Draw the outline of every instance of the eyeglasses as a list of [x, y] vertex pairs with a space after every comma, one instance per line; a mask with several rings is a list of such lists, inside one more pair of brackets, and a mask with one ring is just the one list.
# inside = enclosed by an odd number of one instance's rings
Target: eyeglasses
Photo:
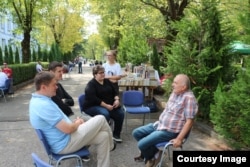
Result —
[[104, 74], [104, 72], [99, 72], [96, 74]]

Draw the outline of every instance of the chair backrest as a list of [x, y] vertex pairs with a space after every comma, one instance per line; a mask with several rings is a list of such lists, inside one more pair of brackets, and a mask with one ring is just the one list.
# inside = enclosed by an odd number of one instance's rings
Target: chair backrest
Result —
[[52, 155], [52, 153], [49, 145], [43, 133], [40, 129], [35, 129], [36, 132], [43, 145], [45, 149], [47, 154], [50, 155]]
[[129, 91], [124, 91], [123, 94], [122, 102], [123, 100], [123, 105], [130, 106], [138, 106], [143, 105], [144, 101], [144, 96], [142, 92], [140, 91], [135, 90], [131, 90]]
[[33, 161], [34, 165], [37, 167], [52, 167], [52, 166], [42, 160], [34, 153], [31, 154]]
[[85, 98], [85, 94], [81, 94], [78, 98], [78, 102], [80, 110], [80, 112], [83, 112], [84, 110], [83, 106]]

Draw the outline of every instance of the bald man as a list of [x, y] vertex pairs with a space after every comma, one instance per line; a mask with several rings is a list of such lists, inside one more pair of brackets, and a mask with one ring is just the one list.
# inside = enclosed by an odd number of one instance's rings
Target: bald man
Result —
[[178, 74], [174, 79], [172, 86], [172, 92], [169, 98], [165, 108], [161, 114], [158, 121], [143, 126], [138, 128], [134, 129], [132, 133], [133, 137], [138, 141], [138, 147], [141, 153], [138, 157], [135, 157], [135, 160], [141, 160], [145, 159], [146, 163], [146, 167], [153, 167], [158, 163], [159, 159], [159, 150], [154, 146], [157, 144], [162, 142], [169, 141], [173, 142], [173, 147], [178, 147], [181, 145], [184, 138], [188, 134], [192, 127], [194, 122], [194, 118], [198, 111], [198, 107], [196, 99], [190, 87], [190, 81], [187, 75], [183, 74]]

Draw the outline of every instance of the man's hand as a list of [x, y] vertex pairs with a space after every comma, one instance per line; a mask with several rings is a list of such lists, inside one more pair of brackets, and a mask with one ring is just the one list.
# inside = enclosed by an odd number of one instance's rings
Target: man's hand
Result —
[[74, 123], [80, 124], [79, 125], [84, 123], [84, 120], [81, 118], [77, 117], [74, 121]]
[[182, 140], [181, 140], [177, 138], [170, 140], [171, 143], [173, 143], [173, 147], [175, 147], [176, 148], [181, 146], [182, 144]]

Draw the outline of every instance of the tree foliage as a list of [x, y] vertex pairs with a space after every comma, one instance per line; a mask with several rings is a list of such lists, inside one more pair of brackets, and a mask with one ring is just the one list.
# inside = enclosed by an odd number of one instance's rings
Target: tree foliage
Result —
[[168, 34], [166, 37], [167, 40], [172, 41], [173, 37], [175, 37], [176, 36], [178, 32], [175, 28], [171, 26], [171, 22], [173, 22], [180, 21], [184, 16], [184, 11], [190, 2], [190, 0], [157, 0], [159, 1], [151, 0], [139, 0], [144, 4], [150, 6], [159, 11], [162, 15], [166, 24], [166, 32], [168, 32]]
[[11, 11], [13, 17], [18, 26], [23, 32], [23, 39], [21, 43], [22, 49], [22, 53], [23, 63], [28, 63], [30, 59], [30, 52], [31, 54], [30, 47], [30, 43], [31, 37], [30, 33], [31, 33], [35, 16], [40, 5], [42, 5], [41, 1], [35, 0], [7, 0], [9, 1], [5, 1], [7, 5], [8, 10]]
[[240, 70], [235, 81], [230, 89], [224, 87], [223, 84], [219, 85], [214, 95], [215, 99], [215, 104], [211, 104], [211, 109], [210, 116], [213, 123], [216, 131], [225, 137], [233, 140], [229, 140], [231, 144], [235, 147], [239, 148], [250, 147], [250, 137], [249, 139], [250, 132], [249, 128], [250, 114], [250, 98], [249, 100], [250, 87], [249, 83], [250, 77], [250, 58], [247, 61], [247, 66], [246, 70]]
[[15, 64], [20, 64], [20, 58], [19, 51], [18, 47], [16, 47], [15, 52]]
[[50, 6], [46, 6], [42, 9], [40, 10], [40, 14], [41, 20], [37, 26], [39, 28], [42, 24], [42, 28], [38, 30], [42, 31], [43, 37], [42, 35], [37, 34], [37, 36], [40, 41], [44, 41], [44, 37], [43, 36], [47, 36], [46, 37], [45, 41], [47, 45], [56, 42], [61, 49], [63, 53], [64, 52], [72, 51], [73, 47], [74, 44], [82, 41], [84, 30], [83, 32], [84, 20], [81, 14], [84, 3], [84, 1], [78, 2], [80, 1], [72, 0], [69, 1], [65, 0], [63, 1], [54, 1], [52, 5]]
[[198, 100], [200, 113], [199, 114], [200, 118], [208, 120], [209, 119], [210, 105], [214, 102], [213, 98], [213, 94], [216, 89], [220, 79], [222, 80], [224, 84], [228, 84], [232, 81], [233, 71], [231, 70], [232, 56], [229, 52], [228, 46], [231, 40], [230, 36], [231, 32], [227, 25], [222, 23], [222, 18], [225, 19], [218, 10], [217, 5], [215, 0], [202, 0], [200, 6], [197, 5], [189, 10], [190, 15], [179, 22], [172, 25], [174, 27], [178, 30], [178, 33], [175, 41], [166, 49], [167, 63], [167, 68], [165, 68], [165, 72], [175, 75], [179, 73], [185, 73], [190, 77], [194, 91]]
[[3, 51], [2, 53], [2, 47], [0, 45], [0, 64], [3, 64], [4, 59], [3, 58], [3, 53], [2, 55]]

